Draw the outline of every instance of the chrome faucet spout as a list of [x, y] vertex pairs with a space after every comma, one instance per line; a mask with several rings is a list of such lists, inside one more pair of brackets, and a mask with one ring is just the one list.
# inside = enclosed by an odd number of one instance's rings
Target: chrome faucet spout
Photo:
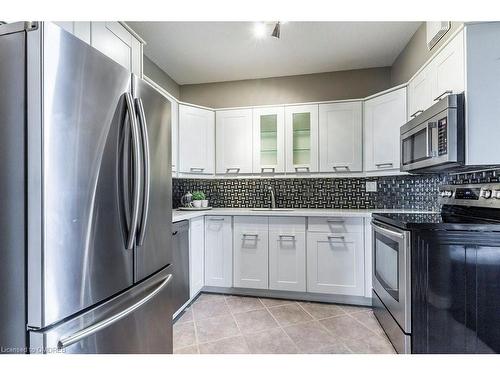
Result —
[[276, 208], [275, 197], [274, 189], [270, 186], [268, 186], [267, 189], [270, 192], [271, 206], [272, 209]]

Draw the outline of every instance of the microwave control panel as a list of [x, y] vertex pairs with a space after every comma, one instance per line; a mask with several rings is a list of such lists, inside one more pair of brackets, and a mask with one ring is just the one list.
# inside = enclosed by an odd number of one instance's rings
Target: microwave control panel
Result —
[[446, 155], [448, 151], [447, 148], [448, 143], [447, 140], [447, 117], [445, 117], [439, 120], [438, 121], [438, 154], [439, 156]]

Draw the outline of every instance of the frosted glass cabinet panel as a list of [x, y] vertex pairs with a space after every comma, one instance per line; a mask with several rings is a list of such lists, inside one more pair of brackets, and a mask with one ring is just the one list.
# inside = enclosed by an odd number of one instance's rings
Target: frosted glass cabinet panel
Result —
[[285, 159], [284, 146], [284, 107], [272, 107], [268, 108], [253, 108], [253, 137], [254, 141], [253, 154], [253, 173], [277, 173], [284, 172]]
[[285, 108], [286, 158], [286, 171], [298, 173], [305, 172], [318, 172], [318, 105], [304, 105], [302, 106], [291, 106]]

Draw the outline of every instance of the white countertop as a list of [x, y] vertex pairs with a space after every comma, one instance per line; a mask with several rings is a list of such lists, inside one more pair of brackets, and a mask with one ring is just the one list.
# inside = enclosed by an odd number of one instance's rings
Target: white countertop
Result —
[[295, 217], [299, 216], [308, 217], [370, 217], [372, 213], [428, 213], [433, 211], [414, 210], [408, 209], [307, 209], [299, 208], [288, 211], [255, 211], [251, 208], [214, 208], [210, 210], [200, 211], [188, 211], [172, 210], [173, 222], [191, 219], [202, 216], [214, 215], [237, 216], [244, 216], [248, 215], [259, 216], [290, 216]]

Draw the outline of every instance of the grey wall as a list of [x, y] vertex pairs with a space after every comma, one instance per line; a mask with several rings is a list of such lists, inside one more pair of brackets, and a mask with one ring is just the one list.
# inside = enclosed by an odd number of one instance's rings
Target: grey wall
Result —
[[279, 104], [348, 99], [364, 97], [386, 89], [390, 87], [390, 67], [375, 68], [291, 76], [246, 80], [188, 85], [181, 85], [180, 90], [181, 101], [217, 108], [226, 107]]
[[178, 99], [180, 98], [180, 87], [172, 78], [145, 55], [143, 57], [143, 74], [154, 81], [163, 88], [167, 91], [173, 96]]
[[417, 30], [403, 50], [396, 59], [391, 68], [391, 87], [408, 81], [439, 47], [443, 45], [450, 37], [464, 22], [451, 22], [451, 28], [439, 42], [429, 51], [426, 39], [426, 23], [424, 22]]
[[459, 22], [451, 22], [451, 28], [432, 50], [428, 50], [426, 39], [426, 25], [424, 21], [412, 37], [409, 42], [393, 63], [392, 67], [387, 67], [331, 72], [292, 76], [186, 85], [180, 86], [166, 73], [144, 55], [144, 74], [152, 79], [179, 100], [195, 104], [216, 108], [242, 106], [265, 105], [349, 99], [365, 97], [399, 84], [407, 82], [416, 71], [428, 60], [435, 50], [445, 43], [449, 38], [463, 23]]

